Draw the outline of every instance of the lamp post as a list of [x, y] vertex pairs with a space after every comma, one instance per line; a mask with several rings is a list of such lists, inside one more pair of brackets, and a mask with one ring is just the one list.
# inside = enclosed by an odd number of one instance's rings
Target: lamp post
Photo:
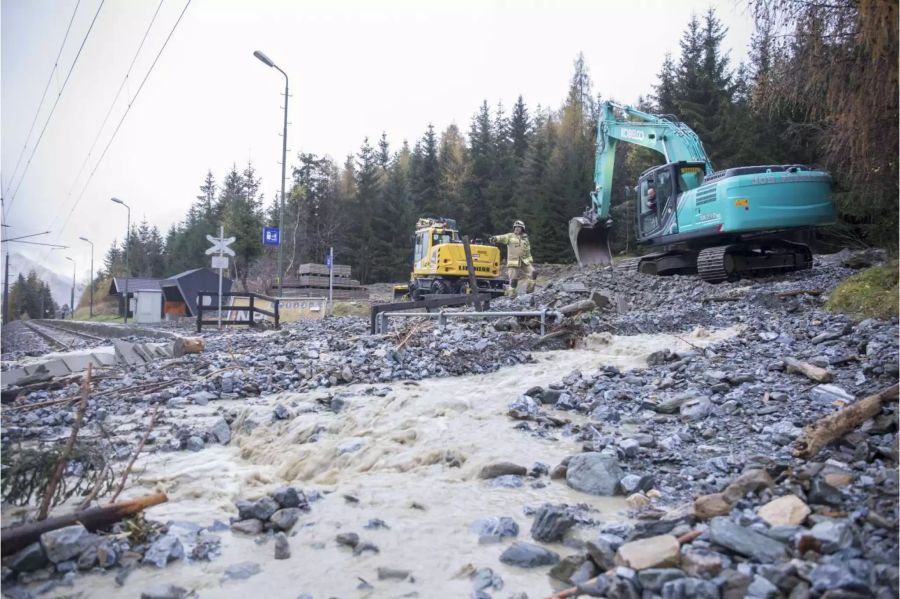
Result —
[[252, 54], [258, 59], [266, 65], [276, 69], [284, 75], [285, 81], [284, 104], [284, 124], [283, 129], [281, 191], [279, 206], [279, 240], [277, 266], [278, 278], [278, 296], [282, 297], [283, 270], [282, 269], [283, 244], [282, 237], [284, 229], [284, 206], [285, 190], [286, 168], [286, 148], [288, 116], [288, 94], [289, 90], [287, 74], [281, 69], [268, 57], [262, 52], [257, 50]]
[[90, 295], [89, 312], [89, 316], [92, 320], [93, 316], [93, 303], [94, 289], [93, 268], [94, 244], [90, 240], [85, 237], [79, 237], [79, 239], [90, 244], [91, 248], [91, 255], [90, 278]]
[[70, 257], [66, 256], [65, 259], [73, 263], [73, 275], [71, 291], [70, 300], [71, 319], [75, 320], [74, 319], [75, 306], [74, 299], [75, 284], [76, 278], [76, 273], [77, 267], [75, 261]]
[[125, 240], [125, 282], [124, 297], [125, 301], [124, 314], [124, 323], [128, 322], [129, 301], [128, 294], [129, 274], [130, 276], [129, 265], [129, 254], [128, 250], [129, 246], [130, 228], [130, 207], [120, 199], [114, 197], [110, 200], [127, 208], [127, 226]]

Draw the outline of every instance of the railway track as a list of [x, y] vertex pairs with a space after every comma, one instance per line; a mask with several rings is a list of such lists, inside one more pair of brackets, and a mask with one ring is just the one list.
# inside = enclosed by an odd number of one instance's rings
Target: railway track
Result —
[[66, 351], [83, 347], [95, 345], [99, 342], [107, 342], [105, 338], [78, 331], [73, 330], [43, 321], [37, 322], [30, 320], [23, 322], [30, 330], [56, 348]]

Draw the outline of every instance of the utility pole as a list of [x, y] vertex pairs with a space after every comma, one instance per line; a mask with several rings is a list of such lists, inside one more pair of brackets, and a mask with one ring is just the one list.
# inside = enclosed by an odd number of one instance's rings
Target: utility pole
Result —
[[128, 321], [129, 301], [128, 294], [129, 278], [130, 274], [129, 267], [129, 254], [130, 220], [130, 206], [118, 198], [114, 197], [110, 199], [115, 203], [122, 205], [127, 209], [127, 227], [125, 239], [125, 286], [124, 293], [125, 299], [124, 322], [126, 325]]
[[5, 258], [5, 271], [4, 280], [3, 303], [3, 324], [7, 324], [10, 322], [9, 309], [9, 257], [8, 249]]
[[90, 293], [89, 316], [92, 320], [93, 316], [93, 310], [94, 288], [93, 266], [94, 250], [94, 245], [91, 241], [84, 237], [79, 237], [79, 239], [88, 243], [91, 245], [90, 287]]

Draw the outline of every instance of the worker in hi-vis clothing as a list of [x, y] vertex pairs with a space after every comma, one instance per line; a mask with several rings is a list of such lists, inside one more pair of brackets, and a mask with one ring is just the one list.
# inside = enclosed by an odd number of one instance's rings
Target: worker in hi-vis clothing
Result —
[[533, 293], [535, 286], [535, 274], [530, 244], [524, 222], [517, 219], [513, 224], [513, 233], [490, 237], [489, 242], [507, 245], [507, 266], [510, 285], [507, 291], [508, 295], [516, 295], [520, 274], [526, 282], [526, 293]]

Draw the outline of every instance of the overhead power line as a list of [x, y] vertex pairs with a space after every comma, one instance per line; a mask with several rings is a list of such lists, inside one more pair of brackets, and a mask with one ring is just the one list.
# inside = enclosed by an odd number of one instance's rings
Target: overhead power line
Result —
[[102, 162], [126, 118], [162, 54], [177, 28], [180, 23], [192, 0], [188, 0], [153, 61], [149, 69], [145, 75], [112, 134], [98, 160], [91, 171], [81, 191], [75, 201], [59, 230], [58, 236], [62, 234], [77, 206], [84, 195], [94, 175]]
[[58, 67], [59, 60], [66, 43], [68, 37], [81, 0], [77, 0], [76, 4], [69, 22], [57, 56], [48, 78], [48, 80], [37, 108], [31, 125], [13, 171], [9, 178], [8, 183], [4, 192], [4, 196], [9, 193], [13, 181], [20, 165], [29, 141], [34, 130], [34, 128], [50, 86], [53, 80], [53, 76]]
[[27, 173], [30, 165], [59, 102], [62, 96], [71, 75], [77, 63], [83, 49], [104, 4], [106, 0], [101, 0], [100, 4], [82, 41], [77, 53], [69, 70], [38, 138], [26, 163], [21, 176], [7, 207], [7, 213], [8, 215], [14, 203], [16, 196]]
[[131, 72], [153, 26], [163, 4], [164, 0], [160, 1], [144, 33], [140, 43], [133, 57], [125, 75], [119, 87], [99, 128], [91, 146], [67, 194], [67, 199], [71, 197], [77, 183], [89, 162], [95, 148], [118, 100], [129, 79]]

